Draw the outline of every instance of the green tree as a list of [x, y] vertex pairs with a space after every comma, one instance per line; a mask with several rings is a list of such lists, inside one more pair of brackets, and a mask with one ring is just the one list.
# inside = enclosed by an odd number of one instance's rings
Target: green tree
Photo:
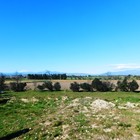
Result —
[[98, 91], [102, 91], [102, 82], [97, 78], [96, 78], [92, 81], [92, 85], [93, 89], [97, 90]]
[[92, 87], [91, 86], [89, 83], [84, 83], [80, 84], [80, 86], [83, 90], [88, 92], [91, 91], [92, 91]]
[[138, 89], [139, 87], [138, 82], [137, 84], [136, 80], [131, 80], [133, 81], [129, 82], [128, 86], [130, 91], [134, 91]]
[[108, 82], [103, 82], [99, 80], [101, 79], [95, 78], [92, 82], [92, 86], [94, 90], [102, 92], [112, 91], [114, 89], [114, 85], [112, 83]]
[[38, 85], [37, 88], [38, 89], [41, 91], [45, 90], [44, 89], [44, 86], [42, 85]]
[[11, 82], [10, 84], [11, 90], [16, 91], [14, 92], [18, 92], [25, 91], [26, 83], [21, 83]]
[[47, 81], [45, 82], [44, 82], [43, 86], [45, 87], [43, 88], [47, 88], [49, 91], [53, 91], [53, 85], [51, 81]]
[[99, 80], [101, 79], [95, 78], [92, 82], [92, 86], [94, 90], [103, 92], [107, 91], [107, 88], [105, 84], [101, 81]]
[[129, 84], [127, 80], [127, 77], [125, 77], [123, 81], [118, 81], [117, 84], [117, 90], [128, 92], [129, 90], [129, 85], [128, 87]]
[[61, 86], [59, 82], [54, 83], [54, 87], [53, 85], [54, 90], [59, 91], [61, 90]]
[[115, 87], [116, 86], [112, 83], [108, 82], [102, 82], [103, 86], [102, 84], [103, 88], [103, 90], [106, 91], [112, 91]]
[[80, 85], [76, 82], [72, 83], [71, 82], [70, 89], [74, 92], [79, 92], [80, 88]]
[[0, 93], [5, 90], [5, 77], [2, 73], [0, 76]]
[[25, 91], [25, 88], [27, 84], [25, 82], [21, 82], [22, 76], [23, 75], [19, 75], [16, 71], [15, 76], [13, 76], [13, 78], [15, 81], [16, 82], [11, 82], [10, 85], [11, 90], [15, 91], [16, 92]]

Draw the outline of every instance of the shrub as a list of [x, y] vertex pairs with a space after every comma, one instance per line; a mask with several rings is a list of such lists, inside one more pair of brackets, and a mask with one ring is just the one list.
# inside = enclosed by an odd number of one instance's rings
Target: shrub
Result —
[[129, 82], [128, 86], [130, 91], [134, 91], [138, 89], [139, 87], [138, 83], [134, 80], [130, 82]]
[[5, 75], [4, 77], [1, 73], [0, 78], [0, 93], [5, 90], [6, 85], [5, 84]]
[[117, 89], [119, 89], [121, 91], [125, 91], [126, 92], [130, 91], [134, 91], [139, 88], [139, 87], [138, 83], [134, 80], [130, 82], [127, 81], [127, 77], [126, 76], [122, 82], [120, 81], [117, 82]]
[[129, 91], [128, 82], [126, 76], [123, 81], [118, 81], [117, 84], [117, 89], [121, 91], [125, 91], [125, 92]]
[[42, 85], [38, 85], [37, 88], [38, 89], [41, 91], [45, 90], [44, 89], [44, 86]]
[[88, 92], [91, 91], [92, 91], [92, 87], [91, 86], [89, 83], [84, 83], [80, 84], [80, 86], [83, 90]]
[[92, 85], [93, 89], [95, 89], [97, 91], [103, 92], [112, 91], [114, 89], [115, 85], [109, 82], [103, 82], [99, 80], [101, 79], [96, 78], [92, 81]]
[[112, 83], [108, 82], [102, 82], [103, 90], [106, 91], [112, 91], [115, 87], [116, 86]]
[[48, 89], [49, 91], [53, 91], [53, 85], [51, 81], [46, 81], [45, 83], [44, 81], [43, 87]]
[[59, 91], [61, 90], [61, 86], [59, 82], [54, 83], [54, 87], [53, 85], [54, 90]]
[[10, 83], [10, 86], [11, 90], [15, 91], [16, 92], [24, 91], [25, 89], [26, 83], [19, 83], [14, 82]]
[[70, 88], [73, 92], [79, 92], [80, 86], [77, 82], [73, 82], [75, 83], [71, 83]]
[[91, 84], [93, 88], [94, 89], [98, 91], [102, 91], [103, 86], [102, 88], [102, 82], [97, 78], [95, 78], [92, 82], [92, 84]]

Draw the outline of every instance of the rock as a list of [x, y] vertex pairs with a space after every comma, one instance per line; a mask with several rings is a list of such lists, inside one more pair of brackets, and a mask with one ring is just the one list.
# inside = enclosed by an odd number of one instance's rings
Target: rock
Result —
[[94, 130], [94, 128], [98, 128], [100, 127], [94, 124], [93, 124], [91, 126]]
[[22, 98], [21, 101], [25, 103], [29, 103], [29, 100], [24, 98]]
[[108, 128], [102, 130], [107, 133], [112, 131], [112, 129]]
[[127, 109], [127, 107], [122, 106], [118, 106], [118, 109]]
[[32, 99], [28, 99], [22, 98], [21, 101], [25, 103], [34, 102], [32, 103], [37, 102], [40, 101], [34, 97]]
[[38, 102], [39, 100], [34, 97], [31, 99], [31, 102]]
[[127, 108], [135, 108], [135, 104], [133, 103], [128, 102], [125, 104]]
[[68, 97], [66, 96], [62, 96], [62, 101], [64, 101], [68, 99]]
[[110, 109], [116, 106], [114, 105], [116, 104], [114, 104], [110, 102], [109, 102], [99, 99], [96, 100], [91, 103], [91, 108], [94, 110], [99, 111], [103, 109]]

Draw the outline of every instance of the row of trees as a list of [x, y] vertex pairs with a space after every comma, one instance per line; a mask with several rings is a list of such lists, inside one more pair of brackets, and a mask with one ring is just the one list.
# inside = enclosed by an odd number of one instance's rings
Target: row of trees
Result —
[[63, 80], [67, 79], [67, 75], [65, 74], [28, 74], [27, 77], [29, 79], [47, 79], [45, 80], [54, 79], [63, 79]]
[[72, 91], [77, 92], [82, 91], [80, 90], [89, 92], [94, 91], [104, 92], [111, 91], [122, 91], [126, 92], [131, 91], [133, 92], [137, 90], [139, 87], [138, 83], [134, 80], [133, 80], [129, 82], [127, 79], [127, 77], [125, 77], [123, 81], [119, 81], [118, 80], [117, 85], [113, 84], [114, 83], [106, 82], [104, 80], [104, 82], [97, 78], [94, 79], [91, 84], [87, 83], [78, 84], [77, 82], [71, 83], [70, 88]]
[[47, 81], [45, 82], [41, 85], [38, 85], [37, 88], [42, 91], [48, 89], [46, 90], [53, 91], [60, 91], [61, 90], [61, 86], [59, 82], [55, 82], [54, 85], [51, 81]]
[[127, 77], [127, 79], [132, 80], [132, 79], [139, 80], [140, 80], [140, 76], [138, 76], [130, 75], [124, 76], [118, 75], [119, 76], [115, 75], [108, 75], [110, 74], [102, 75], [95, 76], [91, 75], [75, 75], [59, 74], [51, 74], [49, 71], [43, 74], [33, 74], [23, 75], [21, 74], [16, 72], [14, 75], [5, 75], [5, 78], [9, 80], [13, 80], [15, 77], [16, 76], [18, 75], [19, 76], [23, 79], [35, 79], [40, 80], [44, 79], [48, 80], [55, 79], [61, 79], [66, 80], [64, 79], [79, 80], [92, 80], [96, 78], [100, 79], [101, 80], [122, 80], [125, 78], [123, 77]]
[[137, 84], [136, 80], [132, 80], [131, 82], [128, 82], [127, 78], [125, 77], [123, 81], [118, 81], [117, 84], [116, 90], [125, 91], [126, 92], [130, 91], [134, 91], [138, 89], [139, 87], [138, 82]]
[[0, 77], [0, 93], [4, 91], [5, 90], [12, 90], [16, 92], [20, 91], [24, 91], [26, 86], [26, 83], [22, 83], [20, 80], [21, 77], [19, 76], [15, 76], [14, 78], [15, 82], [11, 82], [10, 84], [5, 84], [5, 76], [1, 74]]
[[[122, 81], [118, 81], [117, 84], [118, 85], [115, 85], [112, 83], [105, 81], [101, 81], [100, 79], [96, 78], [90, 83], [92, 84], [86, 83], [84, 83], [80, 84], [76, 82], [72, 83], [71, 82], [70, 89], [75, 92], [82, 91], [98, 91], [102, 92], [113, 91], [126, 91], [124, 92], [132, 91], [136, 91], [139, 87], [138, 83], [134, 80], [128, 80], [126, 76]], [[5, 76], [1, 75], [0, 75], [0, 92], [1, 92], [5, 90], [12, 90], [17, 92], [20, 91], [24, 91], [27, 84], [20, 81], [20, 76], [16, 76], [15, 78], [15, 82], [11, 82], [8, 87], [6, 83], [5, 85]], [[51, 81], [47, 81], [42, 84], [43, 85], [38, 85], [37, 88], [38, 89], [42, 91], [44, 90], [55, 91], [59, 91], [61, 90], [61, 86], [59, 82], [54, 83], [54, 85]]]

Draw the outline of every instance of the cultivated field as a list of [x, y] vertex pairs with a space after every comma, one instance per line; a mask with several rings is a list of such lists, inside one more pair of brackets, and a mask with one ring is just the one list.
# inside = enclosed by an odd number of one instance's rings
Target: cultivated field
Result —
[[19, 140], [25, 139], [26, 140], [64, 140], [140, 140], [140, 94], [128, 92], [129, 93], [119, 92], [110, 92], [104, 93], [96, 92], [88, 93], [84, 92], [74, 93], [69, 91], [53, 92], [38, 92], [29, 91], [25, 92], [16, 93], [12, 92], [6, 93], [0, 95], [0, 138], [5, 137], [5, 138], [12, 137]]
[[[51, 80], [53, 83], [58, 82], [61, 84], [61, 89], [64, 90], [69, 90], [70, 84], [74, 82], [76, 82], [80, 84], [81, 83], [87, 83], [91, 84], [92, 80]], [[38, 84], [39, 85], [43, 84], [43, 82], [47, 80], [42, 81], [36, 80], [32, 81], [34, 80], [30, 80], [28, 81], [27, 79], [26, 83], [27, 81], [27, 89], [32, 89], [32, 90], [36, 88]], [[116, 85], [118, 80], [106, 80]], [[140, 92], [140, 80], [137, 80], [137, 82], [139, 85], [139, 89], [138, 89]]]

